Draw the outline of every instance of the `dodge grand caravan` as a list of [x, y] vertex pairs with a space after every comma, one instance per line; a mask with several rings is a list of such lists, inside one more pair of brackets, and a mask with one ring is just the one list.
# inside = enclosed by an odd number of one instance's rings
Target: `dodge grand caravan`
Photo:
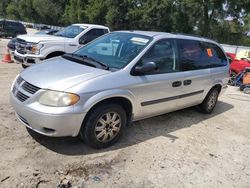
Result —
[[73, 53], [50, 59], [29, 68], [16, 77], [11, 88], [10, 97], [18, 118], [27, 127], [43, 135], [59, 137], [64, 136], [75, 136], [80, 135], [85, 142], [95, 148], [107, 147], [115, 143], [121, 136], [126, 126], [131, 122], [192, 106], [198, 106], [203, 113], [211, 113], [216, 105], [218, 96], [224, 91], [227, 86], [229, 70], [229, 66], [224, 52], [216, 42], [207, 39], [168, 33], [136, 31], [117, 31], [103, 36], [95, 40]]

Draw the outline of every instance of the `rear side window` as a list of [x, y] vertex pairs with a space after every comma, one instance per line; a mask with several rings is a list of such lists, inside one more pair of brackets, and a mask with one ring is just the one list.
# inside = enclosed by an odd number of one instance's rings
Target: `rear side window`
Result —
[[89, 31], [81, 37], [80, 41], [85, 40], [87, 43], [107, 33], [109, 31], [105, 29], [92, 29]]
[[177, 40], [178, 49], [179, 55], [179, 62], [181, 71], [186, 71], [193, 70], [210, 68], [210, 65], [207, 59], [208, 57], [205, 46], [202, 42], [194, 40], [178, 39]]
[[227, 64], [227, 59], [224, 53], [221, 49], [221, 48], [217, 46], [218, 45], [211, 43], [206, 43], [208, 42], [204, 43], [206, 48], [207, 56], [208, 56], [207, 60], [209, 63], [211, 68], [214, 67], [226, 66]]
[[105, 34], [109, 32], [108, 29], [103, 29], [103, 34]]

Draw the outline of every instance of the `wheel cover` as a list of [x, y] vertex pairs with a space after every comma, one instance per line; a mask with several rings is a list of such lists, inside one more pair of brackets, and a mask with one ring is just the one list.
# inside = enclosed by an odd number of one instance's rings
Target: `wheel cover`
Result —
[[213, 109], [216, 104], [217, 100], [217, 98], [218, 94], [216, 92], [212, 92], [209, 98], [208, 103], [208, 108], [209, 110]]
[[108, 142], [112, 140], [116, 137], [119, 132], [121, 128], [121, 118], [119, 114], [115, 112], [107, 112], [99, 118], [96, 124], [95, 129], [95, 133], [96, 139], [100, 142], [104, 142], [102, 143]]

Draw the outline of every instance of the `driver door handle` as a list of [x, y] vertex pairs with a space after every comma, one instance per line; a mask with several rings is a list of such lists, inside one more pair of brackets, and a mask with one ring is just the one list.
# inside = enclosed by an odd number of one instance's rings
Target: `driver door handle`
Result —
[[183, 84], [186, 86], [187, 85], [191, 85], [192, 81], [193, 80], [184, 80]]

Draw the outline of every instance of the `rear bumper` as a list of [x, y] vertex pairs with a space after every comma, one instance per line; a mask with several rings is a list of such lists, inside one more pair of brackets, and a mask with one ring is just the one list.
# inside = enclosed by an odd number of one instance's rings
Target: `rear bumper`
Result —
[[[76, 114], [72, 113], [66, 114], [55, 114], [40, 112], [30, 108], [26, 106], [21, 102], [16, 99], [12, 93], [10, 95], [10, 101], [16, 113], [18, 119], [27, 127], [31, 129], [40, 134], [53, 137], [72, 136], [77, 136], [80, 130], [82, 123], [83, 120], [86, 114], [85, 113], [81, 114]], [[57, 111], [57, 107], [55, 107], [55, 112]]]

